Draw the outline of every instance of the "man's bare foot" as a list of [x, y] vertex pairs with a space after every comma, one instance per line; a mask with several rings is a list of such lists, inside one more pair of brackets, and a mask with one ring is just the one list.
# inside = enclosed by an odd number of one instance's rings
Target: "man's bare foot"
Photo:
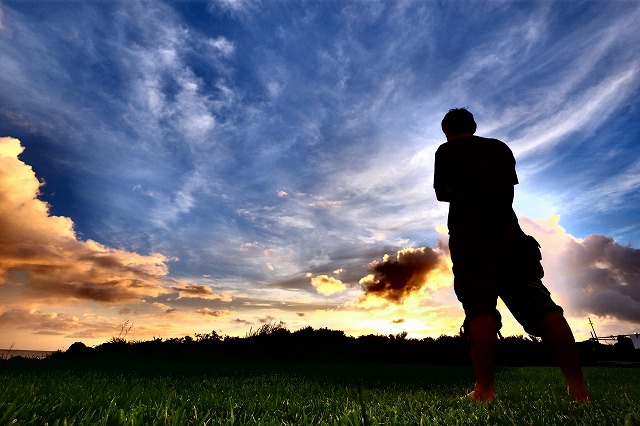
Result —
[[474, 389], [473, 391], [466, 395], [466, 397], [476, 401], [493, 401], [495, 398], [495, 393], [494, 391]]
[[589, 390], [585, 384], [577, 385], [567, 386], [567, 392], [568, 394], [574, 402], [586, 402], [592, 399]]

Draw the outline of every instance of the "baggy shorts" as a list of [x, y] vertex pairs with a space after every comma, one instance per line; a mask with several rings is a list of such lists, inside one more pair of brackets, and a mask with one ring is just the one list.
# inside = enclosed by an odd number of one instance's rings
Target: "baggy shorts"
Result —
[[481, 315], [492, 314], [496, 317], [498, 331], [501, 327], [501, 317], [495, 306], [499, 296], [516, 319], [523, 327], [527, 333], [536, 336], [542, 336], [542, 319], [549, 312], [563, 312], [562, 308], [553, 301], [549, 291], [542, 283], [544, 273], [541, 261], [540, 245], [533, 237], [519, 232], [508, 245], [485, 245], [481, 241], [450, 236], [449, 247], [453, 264], [454, 282], [454, 290], [458, 299], [462, 304], [465, 314], [464, 330], [468, 330], [468, 324], [474, 318]]

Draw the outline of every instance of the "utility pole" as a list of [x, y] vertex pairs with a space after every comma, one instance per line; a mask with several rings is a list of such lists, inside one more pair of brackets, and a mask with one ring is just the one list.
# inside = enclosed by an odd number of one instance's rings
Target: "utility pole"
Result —
[[590, 324], [593, 331], [592, 333], [595, 340], [597, 341], [598, 339], [594, 326], [589, 316], [589, 324]]

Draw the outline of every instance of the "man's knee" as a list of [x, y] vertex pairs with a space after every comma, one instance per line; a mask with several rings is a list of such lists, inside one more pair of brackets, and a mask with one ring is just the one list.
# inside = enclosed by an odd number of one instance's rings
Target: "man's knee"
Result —
[[477, 334], [477, 330], [481, 330], [490, 327], [495, 327], [495, 333], [499, 333], [502, 326], [501, 315], [497, 309], [494, 309], [493, 312], [479, 312], [471, 314], [467, 314], [461, 328], [461, 334], [471, 341], [472, 334]]
[[555, 330], [568, 329], [570, 328], [562, 311], [550, 311], [545, 314], [542, 319], [541, 324], [541, 336], [548, 333], [549, 329], [553, 332]]
[[560, 306], [556, 305], [554, 306], [550, 306], [545, 310], [535, 315], [526, 315], [520, 318], [520, 317], [514, 314], [516, 318], [521, 324], [527, 333], [541, 338], [545, 332], [545, 329], [556, 327], [560, 324], [567, 324], [563, 314], [563, 310]]

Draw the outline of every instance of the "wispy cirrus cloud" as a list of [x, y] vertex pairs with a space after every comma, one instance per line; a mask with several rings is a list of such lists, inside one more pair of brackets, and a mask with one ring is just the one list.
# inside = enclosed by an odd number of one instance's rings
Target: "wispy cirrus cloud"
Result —
[[526, 134], [522, 137], [512, 141], [516, 156], [522, 158], [533, 152], [539, 154], [542, 149], [551, 149], [554, 145], [564, 143], [567, 137], [573, 134], [597, 127], [615, 110], [615, 106], [638, 88], [637, 69], [637, 64], [633, 64], [626, 68], [617, 70], [616, 74], [612, 75], [595, 85], [585, 90], [581, 95], [572, 97], [571, 101], [565, 101], [559, 109], [554, 111], [547, 111], [548, 116], [538, 118], [537, 123], [525, 130]]

